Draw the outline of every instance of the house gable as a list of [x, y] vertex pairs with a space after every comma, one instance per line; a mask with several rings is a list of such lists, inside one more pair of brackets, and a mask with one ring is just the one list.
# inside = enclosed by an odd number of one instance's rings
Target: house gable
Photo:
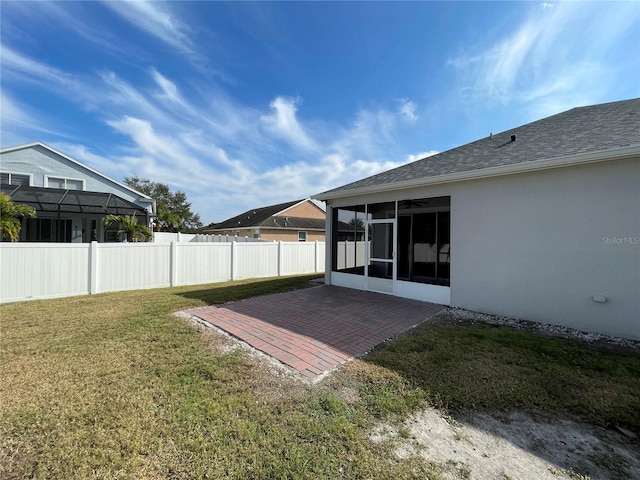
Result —
[[242, 228], [257, 228], [261, 227], [294, 229], [301, 228], [317, 230], [324, 230], [324, 224], [325, 214], [323, 210], [308, 199], [303, 199], [249, 210], [222, 222], [212, 224], [204, 228], [203, 232], [219, 232], [236, 230]]
[[292, 206], [289, 207], [273, 215], [282, 216], [306, 218], [325, 219], [325, 211], [309, 199], [305, 199]]
[[82, 190], [116, 195], [128, 201], [138, 204], [153, 214], [154, 202], [150, 197], [99, 172], [63, 154], [40, 142], [5, 148], [0, 151], [2, 160], [1, 171], [16, 174], [25, 174], [30, 176], [30, 187], [53, 187], [53, 181], [64, 179], [76, 182], [82, 182]]

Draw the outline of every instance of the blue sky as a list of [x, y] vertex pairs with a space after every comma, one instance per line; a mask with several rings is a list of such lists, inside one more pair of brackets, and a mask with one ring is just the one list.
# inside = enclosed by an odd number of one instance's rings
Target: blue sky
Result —
[[136, 174], [184, 191], [205, 224], [223, 220], [247, 209], [302, 198], [455, 146], [578, 106], [640, 97], [640, 2], [346, 2], [342, 3], [246, 2], [1, 2], [1, 143], [3, 147], [39, 140], [118, 180]]

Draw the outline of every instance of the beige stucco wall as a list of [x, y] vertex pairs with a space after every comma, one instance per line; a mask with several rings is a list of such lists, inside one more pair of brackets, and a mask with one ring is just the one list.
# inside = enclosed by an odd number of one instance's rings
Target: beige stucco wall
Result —
[[[331, 201], [331, 207], [382, 201], [449, 195], [451, 199], [451, 272], [450, 305], [477, 311], [572, 327], [577, 329], [640, 339], [640, 158], [634, 158], [468, 181]], [[331, 255], [328, 250], [327, 259], [329, 272]], [[605, 303], [593, 301], [604, 296]]]
[[308, 200], [303, 203], [294, 206], [286, 210], [277, 216], [297, 217], [308, 218], [325, 219], [325, 212], [312, 202]]

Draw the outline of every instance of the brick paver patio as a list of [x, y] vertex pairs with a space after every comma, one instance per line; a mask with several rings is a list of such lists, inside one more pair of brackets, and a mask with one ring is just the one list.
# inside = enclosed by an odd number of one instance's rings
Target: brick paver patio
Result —
[[192, 309], [186, 312], [227, 332], [263, 352], [292, 367], [308, 378], [314, 379], [351, 358], [362, 354], [391, 337], [419, 324], [442, 310], [445, 306], [381, 294], [331, 286], [321, 286], [284, 293], [257, 297], [241, 301]]

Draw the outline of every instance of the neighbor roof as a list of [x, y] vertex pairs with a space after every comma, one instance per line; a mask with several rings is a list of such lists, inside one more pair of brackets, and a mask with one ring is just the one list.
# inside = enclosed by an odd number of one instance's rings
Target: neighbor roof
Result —
[[498, 134], [494, 134], [476, 141], [352, 183], [318, 194], [313, 198], [326, 199], [363, 193], [379, 186], [394, 187], [411, 186], [423, 179], [448, 176], [454, 179], [456, 174], [466, 172], [482, 174], [484, 170], [593, 153], [617, 150], [626, 147], [640, 147], [640, 98], [622, 101], [576, 108]]
[[315, 229], [324, 230], [325, 226], [325, 219], [320, 219], [297, 217], [277, 216], [292, 207], [307, 200], [304, 199], [250, 210], [222, 222], [215, 224], [211, 224], [201, 230], [204, 231], [259, 227], [280, 228], [303, 229]]

